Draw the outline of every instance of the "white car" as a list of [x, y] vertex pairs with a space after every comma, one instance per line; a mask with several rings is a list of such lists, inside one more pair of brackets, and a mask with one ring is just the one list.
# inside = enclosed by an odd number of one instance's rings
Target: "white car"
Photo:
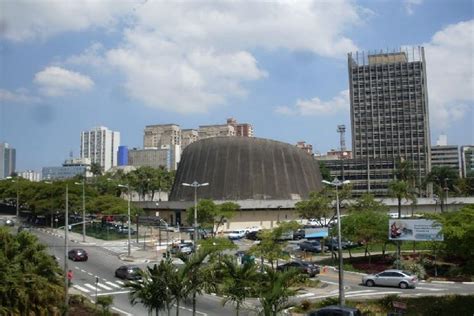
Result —
[[232, 240], [235, 240], [244, 238], [247, 232], [246, 230], [234, 230], [236, 231], [232, 231], [228, 234], [228, 238]]

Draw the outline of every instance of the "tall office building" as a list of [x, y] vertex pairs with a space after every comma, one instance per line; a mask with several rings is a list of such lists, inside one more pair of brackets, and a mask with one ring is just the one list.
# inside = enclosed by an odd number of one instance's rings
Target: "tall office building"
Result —
[[423, 46], [409, 50], [387, 53], [370, 53], [360, 52], [348, 54], [348, 64], [351, 110], [352, 150], [355, 159], [364, 159], [368, 161], [375, 159], [407, 160], [411, 162], [420, 181], [431, 169], [430, 134], [429, 123], [426, 72], [426, 66]]
[[460, 176], [461, 176], [459, 148], [457, 145], [439, 145], [431, 147], [431, 158], [432, 168], [439, 167], [447, 167], [454, 170]]
[[0, 143], [0, 179], [2, 179], [10, 176], [15, 172], [16, 166], [16, 150], [13, 148], [7, 143]]
[[464, 178], [468, 177], [472, 177], [474, 173], [474, 146], [461, 146], [461, 165], [462, 177]]
[[144, 134], [144, 148], [160, 148], [164, 145], [181, 145], [181, 130], [178, 124], [163, 124], [161, 125], [149, 125], [145, 127]]
[[91, 163], [97, 163], [102, 167], [103, 171], [107, 171], [111, 168], [117, 165], [117, 154], [120, 143], [120, 133], [113, 131], [101, 126], [102, 127], [97, 127], [89, 131], [85, 131], [81, 132], [81, 136], [80, 157], [83, 159], [87, 158], [90, 159]]

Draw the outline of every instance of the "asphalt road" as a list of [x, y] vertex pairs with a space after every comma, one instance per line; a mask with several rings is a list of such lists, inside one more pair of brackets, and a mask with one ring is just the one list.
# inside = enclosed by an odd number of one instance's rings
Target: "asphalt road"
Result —
[[[126, 252], [126, 241], [117, 241], [115, 242], [107, 242], [100, 246], [92, 245], [83, 245], [71, 242], [69, 244], [69, 249], [82, 248], [88, 252], [90, 259], [86, 262], [78, 262], [68, 261], [69, 269], [74, 270], [73, 288], [93, 299], [97, 296], [110, 295], [114, 297], [113, 309], [124, 315], [148, 315], [146, 308], [140, 304], [132, 306], [129, 301], [128, 290], [123, 287], [124, 281], [114, 277], [114, 270], [122, 265], [127, 264], [118, 258], [117, 253]], [[362, 299], [381, 297], [391, 294], [396, 294], [402, 296], [416, 296], [458, 294], [474, 294], [474, 282], [467, 283], [441, 282], [420, 282], [416, 289], [405, 289], [382, 287], [366, 287], [361, 284], [361, 274], [345, 273], [345, 295], [347, 299], [355, 298]], [[338, 296], [338, 275], [336, 271], [329, 269], [316, 277], [324, 283], [324, 288], [309, 288], [299, 293], [292, 301], [300, 301], [304, 299], [314, 300]], [[221, 298], [210, 295], [203, 295], [198, 297], [197, 314], [205, 316], [229, 314], [235, 314], [234, 308], [230, 305], [223, 307]], [[39, 230], [35, 229], [31, 231], [48, 247], [50, 252], [58, 258], [60, 266], [64, 267], [64, 239], [58, 236], [51, 235]], [[192, 305], [188, 302], [183, 302], [180, 311], [180, 315], [191, 315]], [[245, 249], [250, 246], [248, 241], [238, 241], [239, 248]], [[240, 315], [254, 315], [255, 313], [250, 310], [242, 310]], [[145, 269], [147, 263], [135, 264]], [[100, 279], [96, 285], [96, 276]]]
[[[85, 262], [74, 262], [68, 259], [68, 268], [74, 271], [73, 288], [88, 296], [94, 300], [95, 296], [110, 295], [114, 296], [113, 307], [114, 311], [119, 312], [125, 315], [148, 315], [147, 309], [141, 304], [131, 305], [129, 301], [129, 290], [123, 287], [124, 281], [114, 276], [114, 272], [116, 268], [127, 263], [118, 259], [117, 254], [113, 253], [114, 248], [120, 250], [123, 248], [122, 242], [118, 241], [115, 247], [113, 243], [108, 243], [106, 248], [93, 245], [83, 245], [71, 242], [70, 241], [68, 249], [79, 248], [85, 249], [89, 255], [89, 260]], [[221, 298], [210, 295], [203, 295], [198, 297], [197, 302], [197, 315], [208, 316], [215, 315], [234, 314], [235, 310], [231, 305], [223, 307], [221, 302]], [[49, 249], [50, 253], [57, 258], [61, 267], [64, 267], [64, 239], [35, 229], [32, 231]], [[180, 315], [192, 315], [192, 306], [190, 301], [181, 303], [180, 311]], [[242, 310], [240, 315], [250, 315], [249, 311]], [[133, 264], [145, 269], [147, 264], [143, 263], [141, 264]], [[98, 284], [95, 281], [97, 276], [99, 280]], [[172, 310], [172, 315], [176, 312]]]

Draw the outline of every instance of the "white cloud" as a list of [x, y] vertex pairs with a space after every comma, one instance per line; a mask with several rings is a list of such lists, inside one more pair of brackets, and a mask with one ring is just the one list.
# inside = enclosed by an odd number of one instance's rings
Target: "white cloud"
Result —
[[5, 103], [9, 102], [16, 103], [21, 103], [26, 104], [37, 103], [41, 101], [42, 100], [38, 97], [30, 95], [28, 91], [24, 89], [19, 89], [13, 92], [9, 91], [5, 89], [0, 89], [0, 101]]
[[474, 94], [474, 20], [462, 22], [448, 26], [434, 35], [429, 43], [424, 44], [427, 63], [427, 74], [431, 127], [437, 129], [445, 129], [454, 122], [465, 116], [468, 112], [473, 110]]
[[1, 36], [9, 40], [16, 41], [23, 41], [31, 39], [43, 39], [61, 33], [69, 31], [81, 31], [93, 27], [100, 27], [109, 29], [117, 24], [119, 18], [133, 13], [134, 7], [138, 3], [135, 1], [92, 0], [72, 1], [45, 1], [15, 0], [13, 1], [1, 1], [0, 8], [2, 12], [0, 19], [0, 32]]
[[281, 49], [298, 51], [302, 50], [325, 56], [345, 58], [347, 52], [356, 49], [354, 43], [342, 34], [346, 29], [363, 22], [361, 16], [367, 13], [348, 1], [305, 1], [291, 2], [287, 1], [273, 2], [244, 1], [232, 2], [213, 1], [207, 2], [172, 2], [159, 1], [147, 3], [136, 10], [136, 23], [125, 31], [122, 46], [109, 51], [106, 55], [108, 62], [124, 74], [126, 91], [133, 98], [141, 101], [149, 106], [183, 113], [194, 112], [205, 112], [214, 107], [225, 103], [231, 96], [245, 96], [244, 82], [265, 78], [268, 74], [260, 68], [256, 59], [252, 54], [253, 50], [261, 48], [268, 50]]
[[404, 0], [403, 3], [405, 9], [407, 14], [409, 15], [413, 15], [414, 13], [414, 7], [422, 4], [423, 0]]
[[316, 116], [333, 115], [342, 112], [347, 112], [350, 106], [349, 94], [349, 90], [344, 90], [330, 100], [326, 101], [322, 101], [319, 97], [315, 97], [309, 100], [297, 100], [296, 104], [293, 107], [285, 106], [276, 107], [275, 112], [286, 115]]
[[53, 67], [48, 67], [41, 71], [35, 74], [34, 81], [39, 87], [41, 93], [48, 96], [61, 96], [76, 91], [87, 91], [93, 87], [94, 83], [89, 77], [60, 67], [52, 66]]
[[105, 60], [103, 54], [105, 50], [104, 46], [100, 43], [95, 42], [89, 47], [81, 54], [68, 57], [65, 61], [66, 64], [79, 65], [90, 65], [96, 67], [105, 67]]

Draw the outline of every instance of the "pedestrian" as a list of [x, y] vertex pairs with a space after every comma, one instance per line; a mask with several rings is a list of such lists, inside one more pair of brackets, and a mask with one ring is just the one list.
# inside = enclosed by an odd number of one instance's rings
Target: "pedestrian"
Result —
[[68, 272], [67, 271], [68, 286], [69, 288], [72, 284], [73, 274], [73, 272], [70, 268]]

